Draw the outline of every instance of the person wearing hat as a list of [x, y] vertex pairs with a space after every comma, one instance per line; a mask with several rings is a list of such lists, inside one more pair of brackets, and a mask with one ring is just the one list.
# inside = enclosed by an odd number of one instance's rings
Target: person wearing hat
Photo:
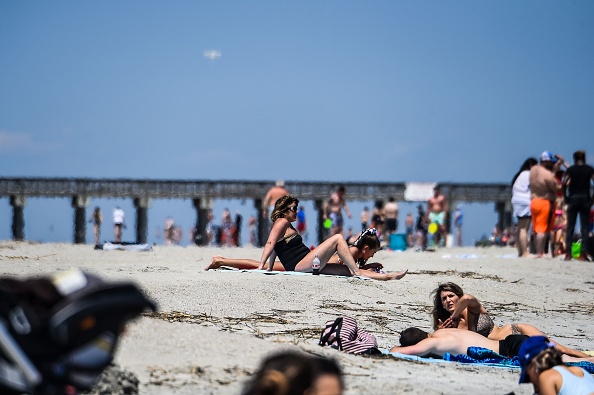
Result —
[[547, 237], [551, 232], [554, 225], [554, 217], [556, 194], [560, 187], [554, 176], [555, 172], [564, 161], [560, 156], [551, 154], [548, 150], [540, 155], [540, 164], [531, 167], [529, 180], [531, 199], [530, 208], [533, 230], [536, 235], [535, 246], [537, 258], [544, 256]]
[[519, 361], [522, 369], [519, 382], [524, 383], [532, 382], [535, 394], [544, 395], [590, 395], [594, 394], [594, 379], [587, 371], [580, 367], [576, 366], [569, 366], [563, 363], [562, 355], [555, 347], [554, 343], [550, 342], [545, 336], [534, 336], [525, 340], [520, 347], [518, 354]]

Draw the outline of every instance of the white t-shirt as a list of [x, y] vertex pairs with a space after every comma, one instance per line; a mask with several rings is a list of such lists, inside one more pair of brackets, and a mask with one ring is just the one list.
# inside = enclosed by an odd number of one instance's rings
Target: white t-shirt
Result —
[[530, 191], [530, 185], [529, 181], [530, 177], [530, 170], [525, 170], [520, 173], [513, 185], [512, 190], [512, 198], [511, 202], [513, 203], [528, 204], [529, 206], [531, 200]]
[[113, 212], [113, 222], [116, 224], [123, 224], [124, 222], [125, 214], [124, 216], [124, 211], [121, 209], [116, 208]]

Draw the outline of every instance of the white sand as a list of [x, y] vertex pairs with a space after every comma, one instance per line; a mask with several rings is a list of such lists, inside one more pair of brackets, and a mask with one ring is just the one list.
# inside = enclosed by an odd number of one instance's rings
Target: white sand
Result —
[[[95, 273], [107, 279], [133, 280], [158, 303], [160, 312], [171, 320], [144, 317], [131, 324], [122, 339], [116, 361], [139, 376], [142, 394], [239, 394], [243, 383], [265, 355], [276, 350], [294, 348], [337, 358], [345, 371], [346, 394], [450, 394], [469, 393], [502, 394], [514, 391], [518, 394], [532, 394], [531, 385], [517, 385], [520, 370], [448, 363], [434, 364], [350, 355], [316, 345], [326, 321], [341, 315], [355, 316], [361, 327], [375, 334], [382, 349], [398, 344], [399, 331], [413, 325], [430, 330], [431, 291], [441, 282], [454, 281], [481, 300], [498, 325], [516, 322], [531, 323], [559, 342], [581, 350], [594, 350], [594, 263], [564, 262], [559, 259], [524, 260], [508, 258], [516, 253], [512, 248], [462, 249], [445, 249], [430, 253], [380, 251], [375, 258], [390, 271], [409, 269], [409, 274], [401, 280], [386, 282], [344, 278], [213, 271], [204, 272], [203, 267], [213, 255], [259, 259], [262, 250], [249, 247], [234, 249], [156, 246], [153, 252], [97, 251], [87, 245], [18, 243], [4, 240], [0, 245], [1, 276], [35, 276], [75, 267]], [[481, 256], [477, 258], [460, 257], [465, 254]]]

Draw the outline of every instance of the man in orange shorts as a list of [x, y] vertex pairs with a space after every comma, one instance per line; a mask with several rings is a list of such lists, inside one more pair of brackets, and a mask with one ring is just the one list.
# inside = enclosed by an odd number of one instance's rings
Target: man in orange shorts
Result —
[[556, 193], [560, 187], [554, 177], [554, 173], [562, 163], [564, 163], [563, 159], [557, 155], [552, 155], [550, 152], [546, 151], [541, 154], [540, 160], [540, 164], [532, 167], [530, 171], [530, 180], [531, 202], [530, 207], [533, 227], [533, 231], [536, 235], [536, 255], [539, 259], [544, 253], [547, 236], [552, 230], [554, 223], [554, 217]]

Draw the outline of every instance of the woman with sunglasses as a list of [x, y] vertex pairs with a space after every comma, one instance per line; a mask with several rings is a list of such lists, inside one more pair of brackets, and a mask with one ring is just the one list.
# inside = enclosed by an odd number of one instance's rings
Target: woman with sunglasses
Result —
[[[269, 270], [278, 270], [306, 272], [311, 272], [311, 262], [317, 254], [321, 264], [321, 274], [345, 275], [349, 276], [358, 275], [380, 280], [400, 279], [405, 275], [406, 271], [394, 273], [382, 273], [372, 270], [361, 269], [357, 264], [357, 260], [365, 261], [374, 255], [380, 246], [375, 230], [369, 230], [360, 235], [354, 246], [350, 248], [340, 234], [332, 236], [311, 251], [303, 242], [301, 237], [291, 223], [296, 220], [299, 200], [287, 194], [276, 201], [273, 211], [270, 216], [273, 224], [270, 234], [259, 262], [255, 260], [214, 257], [210, 265], [205, 268], [206, 270], [219, 267], [223, 265], [228, 266], [263, 270], [267, 265]], [[274, 262], [277, 256], [282, 264], [282, 269]], [[372, 264], [376, 269], [378, 264]], [[345, 265], [337, 265], [341, 262]]]

